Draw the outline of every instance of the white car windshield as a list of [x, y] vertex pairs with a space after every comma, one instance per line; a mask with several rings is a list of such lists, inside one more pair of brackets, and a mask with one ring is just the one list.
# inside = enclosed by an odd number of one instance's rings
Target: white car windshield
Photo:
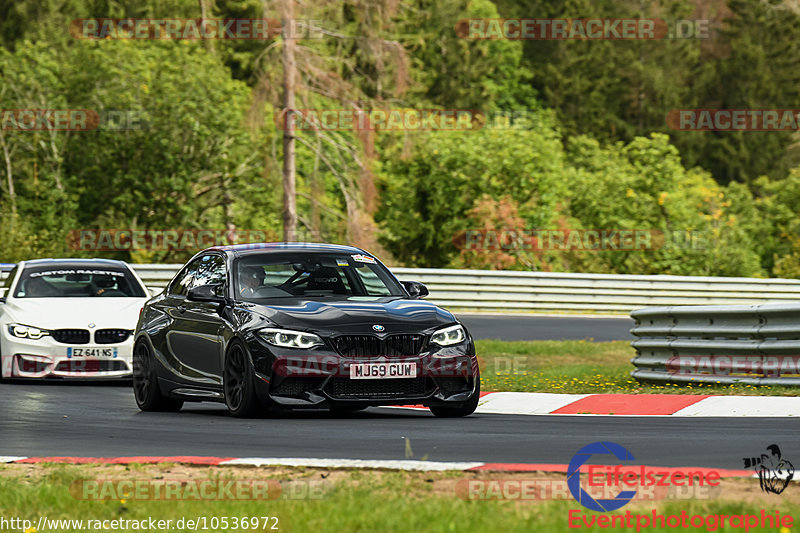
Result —
[[53, 298], [76, 297], [145, 297], [146, 294], [140, 284], [127, 269], [110, 267], [103, 265], [99, 266], [83, 265], [78, 266], [72, 265], [56, 266], [50, 265], [46, 267], [35, 267], [25, 268], [16, 287], [14, 294], [14, 298]]

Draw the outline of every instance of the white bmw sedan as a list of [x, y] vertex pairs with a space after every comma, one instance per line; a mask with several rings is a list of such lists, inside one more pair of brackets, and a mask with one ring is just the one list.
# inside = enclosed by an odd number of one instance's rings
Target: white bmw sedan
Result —
[[2, 378], [126, 378], [132, 376], [132, 337], [140, 310], [149, 297], [147, 289], [133, 270], [123, 261], [95, 259], [41, 259], [19, 263], [9, 274], [5, 282], [5, 290], [0, 300], [0, 360], [2, 364]]

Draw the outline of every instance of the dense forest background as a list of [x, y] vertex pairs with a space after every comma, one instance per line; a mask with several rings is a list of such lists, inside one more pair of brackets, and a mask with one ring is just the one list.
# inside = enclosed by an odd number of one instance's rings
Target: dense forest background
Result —
[[[796, 107], [800, 90], [800, 16], [795, 3], [766, 0], [496, 0], [296, 0], [294, 18], [320, 21], [325, 38], [297, 40], [297, 109], [477, 109], [502, 120], [472, 131], [303, 131], [297, 133], [297, 207], [301, 239], [356, 244], [388, 258], [389, 265], [550, 270], [555, 271], [800, 277], [800, 136], [795, 132], [690, 132], [669, 130], [664, 117], [674, 108], [777, 109]], [[0, 263], [45, 256], [107, 256], [139, 262], [184, 261], [193, 250], [79, 251], [70, 248], [70, 231], [93, 228], [168, 229], [264, 229], [281, 238], [283, 131], [275, 125], [282, 106], [282, 40], [81, 40], [70, 35], [70, 22], [80, 18], [280, 18], [283, 0], [47, 0], [22, 2], [4, 0], [0, 2], [0, 109], [87, 109], [136, 111], [143, 120], [142, 129], [78, 131], [0, 131]], [[475, 17], [708, 19], [711, 31], [708, 39], [569, 41], [466, 40], [456, 35], [456, 21]], [[466, 229], [645, 229], [699, 232], [706, 236], [704, 247], [669, 246], [643, 251], [466, 250], [458, 244]]]

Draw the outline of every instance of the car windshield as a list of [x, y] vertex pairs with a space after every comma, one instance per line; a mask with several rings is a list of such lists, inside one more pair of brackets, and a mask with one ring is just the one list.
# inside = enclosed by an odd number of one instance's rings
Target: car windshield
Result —
[[260, 300], [274, 298], [300, 297], [309, 299], [329, 297], [366, 297], [403, 296], [404, 292], [392, 275], [371, 256], [360, 254], [306, 253], [276, 253], [247, 256], [238, 260], [236, 264], [236, 294], [242, 300]]
[[127, 269], [123, 268], [105, 266], [67, 265], [60, 266], [48, 265], [48, 266], [31, 267], [25, 268], [16, 287], [14, 294], [14, 298], [54, 298], [77, 297], [145, 297], [146, 294], [140, 284]]

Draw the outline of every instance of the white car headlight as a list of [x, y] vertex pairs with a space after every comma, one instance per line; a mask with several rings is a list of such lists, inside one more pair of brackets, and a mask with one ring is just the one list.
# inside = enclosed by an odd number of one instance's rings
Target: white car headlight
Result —
[[316, 346], [320, 346], [324, 344], [321, 338], [315, 334], [289, 330], [267, 328], [259, 331], [259, 333], [268, 343], [278, 347], [291, 348], [298, 348], [307, 349]]
[[11, 335], [20, 338], [25, 338], [33, 340], [37, 340], [45, 336], [51, 335], [48, 330], [20, 324], [8, 324], [8, 330]]
[[454, 325], [439, 330], [433, 333], [431, 337], [431, 342], [435, 343], [441, 346], [447, 346], [457, 344], [463, 342], [466, 338], [466, 334], [464, 328], [460, 325]]

